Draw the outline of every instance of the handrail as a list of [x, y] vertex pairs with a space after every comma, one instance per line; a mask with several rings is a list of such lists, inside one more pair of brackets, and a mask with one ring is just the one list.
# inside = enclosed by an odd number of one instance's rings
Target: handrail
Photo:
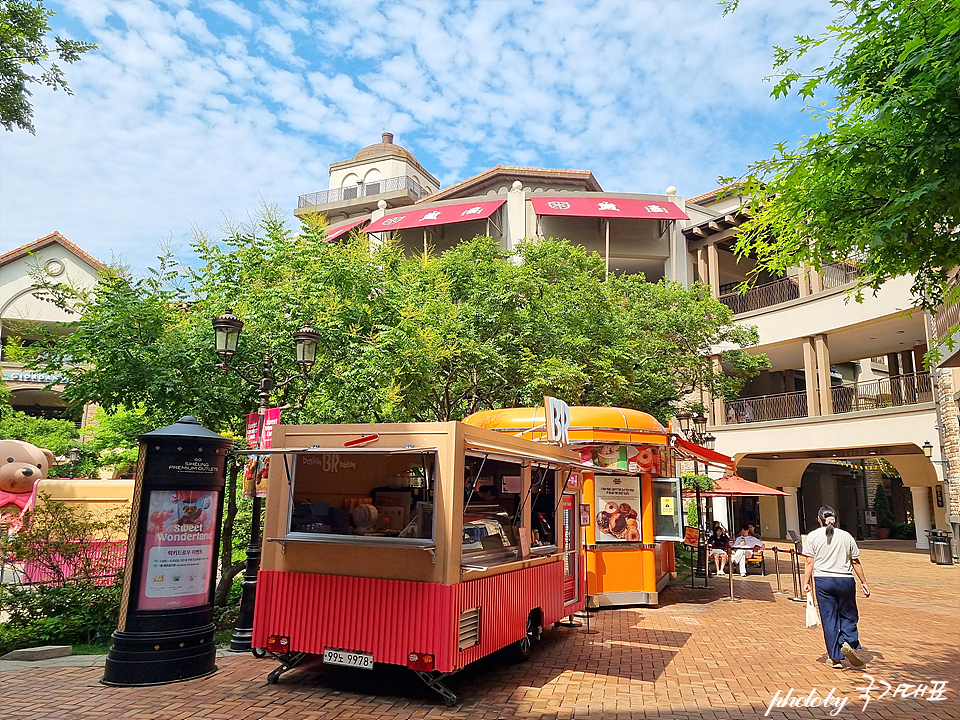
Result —
[[[830, 389], [834, 414], [910, 405], [933, 401], [933, 390], [931, 378], [928, 373], [913, 373], [835, 386]], [[725, 403], [725, 419], [727, 424], [734, 424], [808, 417], [807, 399], [805, 391], [741, 398]]]
[[[799, 277], [787, 276], [764, 284], [756, 286], [742, 294], [735, 292], [740, 283], [728, 283], [720, 286], [719, 290], [720, 294], [719, 301], [726, 305], [736, 314], [748, 312], [775, 305], [800, 298]], [[850, 262], [834, 262], [823, 265], [820, 273], [824, 290], [829, 290], [849, 284], [862, 275], [861, 268]]]
[[368, 197], [399, 190], [409, 190], [418, 200], [430, 193], [412, 177], [408, 176], [399, 176], [318, 192], [305, 194], [298, 196], [298, 208], [302, 208], [354, 199], [360, 197]]

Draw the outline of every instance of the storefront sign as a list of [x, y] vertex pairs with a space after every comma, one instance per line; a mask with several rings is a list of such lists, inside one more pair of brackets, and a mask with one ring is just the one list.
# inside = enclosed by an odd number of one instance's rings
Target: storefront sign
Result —
[[596, 542], [640, 541], [638, 514], [640, 507], [640, 480], [636, 477], [598, 475], [595, 479], [595, 505], [597, 509], [596, 520], [597, 525]]
[[3, 381], [24, 382], [35, 383], [44, 385], [61, 383], [63, 379], [60, 375], [22, 370], [12, 370], [4, 369], [2, 372]]
[[664, 496], [660, 498], [660, 515], [673, 516], [675, 513], [675, 498]]
[[580, 523], [581, 527], [589, 527], [592, 525], [591, 516], [591, 509], [589, 504], [580, 504], [579, 508], [580, 510]]
[[942, 485], [936, 485], [935, 487], [936, 503], [938, 508], [944, 508], [944, 494]]
[[548, 442], [563, 446], [569, 443], [570, 409], [566, 402], [553, 397], [545, 396], [544, 401], [546, 412], [546, 430]]
[[148, 528], [145, 539], [143, 568], [138, 605], [138, 610], [157, 610], [193, 607], [208, 602], [209, 582], [213, 568], [215, 528], [218, 493], [214, 491], [168, 490], [154, 490], [149, 493]]

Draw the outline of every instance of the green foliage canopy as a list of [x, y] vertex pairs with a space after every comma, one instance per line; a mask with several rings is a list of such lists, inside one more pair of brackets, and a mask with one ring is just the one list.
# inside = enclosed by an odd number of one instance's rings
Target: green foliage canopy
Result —
[[[780, 73], [771, 95], [777, 98], [793, 93], [810, 100], [831, 92], [833, 99], [807, 108], [815, 118], [826, 119], [826, 131], [808, 136], [793, 149], [781, 142], [772, 157], [752, 164], [738, 193], [746, 194], [753, 217], [743, 226], [736, 249], [759, 259], [758, 269], [783, 274], [788, 267], [807, 262], [818, 268], [833, 261], [855, 260], [865, 273], [857, 292], [858, 300], [865, 289], [877, 290], [890, 277], [913, 275], [913, 293], [931, 311], [943, 304], [960, 301], [960, 286], [948, 283], [948, 272], [960, 263], [960, 171], [960, 5], [954, 0], [831, 0], [839, 15], [818, 37], [797, 36], [793, 48], [774, 48], [774, 67]], [[809, 69], [800, 68], [811, 52], [822, 46], [838, 48], [827, 64]], [[728, 12], [736, 7], [736, 0], [724, 3]]]
[[[722, 396], [734, 397], [745, 379], [766, 364], [764, 356], [751, 356], [742, 349], [756, 342], [755, 330], [733, 325], [731, 313], [701, 285], [688, 289], [670, 282], [646, 283], [638, 276], [605, 276], [602, 259], [562, 240], [525, 242], [513, 257], [490, 238], [478, 238], [440, 254], [409, 255], [393, 242], [372, 246], [364, 236], [327, 244], [323, 223], [309, 222], [295, 235], [272, 207], [265, 207], [254, 224], [231, 226], [219, 241], [198, 232], [194, 246], [202, 262], [195, 270], [178, 266], [165, 256], [145, 278], [135, 278], [121, 271], [107, 273], [91, 292], [60, 285], [43, 286], [49, 298], [77, 314], [72, 331], [52, 347], [40, 344], [37, 366], [66, 375], [65, 399], [73, 403], [96, 401], [108, 409], [142, 406], [157, 423], [170, 422], [185, 413], [195, 414], [210, 427], [240, 431], [242, 416], [257, 407], [256, 389], [232, 372], [223, 375], [216, 369], [210, 320], [230, 306], [246, 323], [232, 365], [252, 374], [267, 351], [282, 374], [296, 374], [291, 334], [307, 322], [321, 335], [311, 380], [298, 380], [273, 392], [271, 403], [293, 405], [283, 418], [289, 422], [356, 422], [460, 419], [478, 409], [539, 404], [547, 393], [577, 404], [615, 405], [645, 410], [664, 420], [684, 395], [705, 386]], [[723, 357], [737, 371], [731, 376], [715, 373], [706, 355], [720, 343], [732, 348]]]
[[[52, 56], [69, 65], [78, 61], [83, 53], [97, 47], [91, 43], [54, 37], [54, 48], [48, 45], [45, 37], [50, 30], [49, 19], [55, 12], [44, 7], [42, 0], [0, 0], [0, 122], [8, 132], [18, 127], [35, 134], [32, 105], [29, 100], [31, 93], [27, 84], [41, 83], [55, 90], [61, 89], [68, 94], [72, 94], [61, 67], [55, 62], [44, 64]], [[39, 75], [30, 74], [39, 70]]]

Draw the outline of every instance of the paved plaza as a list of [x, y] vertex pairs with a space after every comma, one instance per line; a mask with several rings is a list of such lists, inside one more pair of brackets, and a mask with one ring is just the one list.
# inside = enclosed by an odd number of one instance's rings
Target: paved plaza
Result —
[[[960, 566], [937, 566], [908, 542], [864, 542], [863, 561], [874, 596], [861, 602], [860, 631], [870, 661], [865, 668], [836, 670], [826, 665], [821, 630], [804, 628], [804, 605], [777, 593], [771, 553], [766, 577], [734, 578], [741, 603], [724, 602], [727, 578], [711, 579], [712, 590], [699, 590], [676, 584], [663, 591], [659, 607], [600, 611], [591, 620], [592, 635], [581, 629], [549, 629], [533, 657], [526, 664], [504, 665], [496, 656], [478, 662], [447, 681], [462, 699], [449, 709], [403, 669], [341, 670], [314, 664], [291, 671], [273, 686], [265, 681], [275, 662], [246, 655], [227, 655], [219, 659], [219, 672], [206, 679], [149, 688], [116, 688], [99, 685], [102, 661], [74, 657], [47, 664], [0, 663], [4, 691], [3, 718], [375, 718], [386, 720], [409, 718], [754, 718], [763, 717], [773, 701], [829, 699], [829, 707], [772, 707], [768, 718], [839, 718], [960, 718]], [[789, 564], [781, 559], [784, 585], [789, 589]]]

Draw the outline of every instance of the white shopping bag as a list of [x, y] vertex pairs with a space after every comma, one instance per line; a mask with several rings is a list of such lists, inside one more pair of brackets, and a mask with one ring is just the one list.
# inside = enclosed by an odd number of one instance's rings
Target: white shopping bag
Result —
[[807, 592], [806, 595], [806, 627], [815, 627], [820, 625], [820, 621], [819, 614], [814, 601], [812, 593]]

